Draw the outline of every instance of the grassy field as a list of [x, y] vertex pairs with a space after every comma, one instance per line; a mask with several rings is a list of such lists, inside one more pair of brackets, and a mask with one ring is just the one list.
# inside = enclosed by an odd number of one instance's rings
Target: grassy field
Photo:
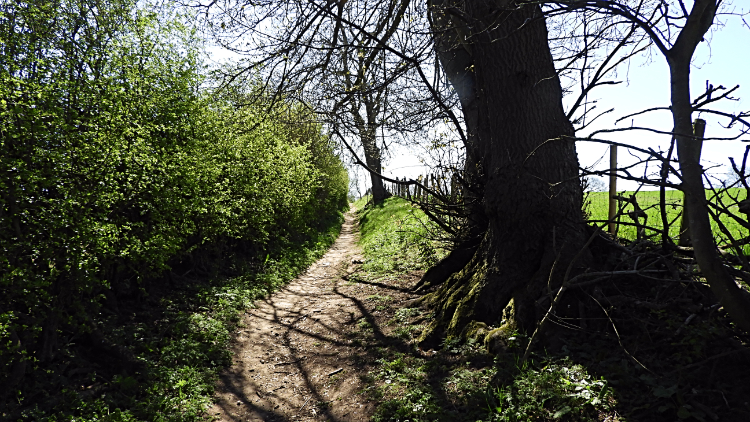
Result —
[[[659, 207], [660, 191], [641, 191], [636, 194], [636, 199], [639, 205], [648, 215], [646, 226], [651, 227], [646, 229], [646, 236], [657, 234], [662, 230], [663, 226]], [[679, 234], [682, 209], [682, 193], [674, 190], [667, 190], [665, 196], [667, 207], [667, 219], [670, 223], [670, 236], [676, 240]], [[587, 203], [585, 211], [591, 221], [606, 220], [608, 212], [608, 192], [590, 192], [586, 199]], [[739, 216], [744, 216], [738, 213], [736, 202], [733, 197], [739, 200], [745, 199], [746, 193], [744, 189], [731, 189], [719, 198], [715, 198], [711, 191], [706, 192], [707, 197], [712, 203], [717, 203], [718, 199], [726, 206], [732, 205], [729, 210]], [[728, 216], [724, 215], [720, 220], [729, 230], [736, 241], [748, 236], [748, 230]], [[617, 235], [622, 238], [632, 240], [636, 239], [636, 227], [624, 224], [619, 224]], [[724, 245], [728, 243], [727, 237], [721, 231], [717, 222], [712, 220], [712, 226], [716, 237], [719, 241], [719, 245]], [[632, 225], [633, 221], [628, 215], [622, 215], [618, 221]], [[631, 190], [618, 193], [622, 196], [628, 197], [634, 194]], [[624, 214], [633, 210], [631, 203], [624, 207]]]

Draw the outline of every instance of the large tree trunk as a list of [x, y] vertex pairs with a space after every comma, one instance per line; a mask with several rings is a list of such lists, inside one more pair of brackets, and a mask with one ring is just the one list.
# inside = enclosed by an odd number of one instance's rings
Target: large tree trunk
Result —
[[585, 243], [585, 227], [581, 214], [582, 192], [578, 178], [578, 164], [574, 142], [568, 137], [575, 133], [563, 110], [561, 89], [547, 42], [547, 30], [539, 8], [533, 6], [497, 8], [498, 2], [437, 0], [432, 2], [431, 21], [436, 35], [440, 61], [461, 100], [471, 144], [467, 146], [467, 151], [475, 151], [473, 165], [483, 186], [480, 204], [487, 223], [480, 244], [470, 262], [441, 285], [439, 289], [423, 297], [423, 302], [436, 310], [436, 317], [423, 333], [420, 343], [432, 346], [445, 336], [456, 337], [476, 322], [499, 325], [511, 300], [513, 313], [505, 315], [517, 328], [530, 333], [544, 314], [539, 299], [558, 287], [569, 262]]
[[380, 174], [382, 174], [382, 156], [381, 151], [377, 144], [376, 136], [378, 127], [378, 115], [380, 111], [381, 103], [380, 95], [375, 95], [364, 93], [359, 98], [364, 109], [365, 117], [361, 116], [359, 104], [353, 103], [350, 111], [356, 126], [363, 147], [366, 165], [370, 169], [371, 189], [374, 204], [380, 204], [390, 195], [385, 188]]

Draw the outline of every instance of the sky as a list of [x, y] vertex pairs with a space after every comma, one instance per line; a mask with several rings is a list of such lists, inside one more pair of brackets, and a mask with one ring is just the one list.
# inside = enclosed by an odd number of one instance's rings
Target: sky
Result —
[[[716, 86], [720, 85], [729, 88], [739, 85], [739, 89], [731, 95], [739, 101], [724, 101], [712, 104], [710, 108], [732, 113], [750, 110], [750, 30], [738, 16], [725, 16], [718, 19], [724, 26], [717, 26], [707, 41], [700, 44], [695, 54], [691, 74], [691, 94], [694, 99], [705, 91], [707, 81]], [[592, 97], [597, 98], [600, 111], [615, 107], [611, 117], [603, 118], [591, 130], [607, 127], [628, 127], [631, 123], [630, 119], [615, 125], [616, 118], [648, 108], [668, 106], [670, 98], [669, 89], [669, 71], [665, 58], [655, 53], [650, 61], [643, 57], [630, 64], [622, 84], [597, 88]], [[725, 175], [729, 164], [728, 157], [735, 157], [739, 165], [747, 143], [750, 139], [750, 134], [734, 141], [708, 140], [704, 142], [701, 163], [706, 168], [717, 165], [724, 167], [708, 170], [715, 174]], [[666, 150], [669, 146], [670, 137], [641, 131], [624, 132], [597, 136], [605, 139], [627, 143], [640, 147]], [[609, 166], [607, 146], [580, 142], [577, 146], [579, 160], [583, 166], [590, 166], [604, 156], [599, 168]], [[739, 123], [734, 130], [724, 129], [730, 119], [712, 115], [695, 113], [693, 117], [707, 120], [705, 138], [732, 137], [738, 134]], [[633, 126], [649, 127], [669, 132], [672, 127], [670, 111], [657, 111], [633, 118]], [[635, 183], [620, 183], [629, 190], [635, 187]], [[620, 159], [626, 159], [620, 151]], [[587, 135], [588, 130], [578, 135]]]
[[[589, 100], [597, 100], [597, 110], [616, 109], [611, 113], [602, 117], [584, 131], [577, 134], [581, 138], [598, 129], [634, 126], [648, 127], [668, 132], [673, 128], [669, 111], [658, 111], [635, 117], [616, 124], [617, 118], [648, 108], [669, 106], [669, 71], [665, 59], [654, 49], [649, 58], [645, 55], [633, 58], [627, 66], [620, 69], [616, 78], [621, 84], [598, 87], [589, 95]], [[712, 104], [712, 108], [731, 113], [750, 110], [750, 16], [746, 17], [724, 15], [717, 17], [716, 22], [705, 42], [700, 44], [695, 54], [691, 71], [691, 94], [694, 99], [705, 91], [707, 81], [716, 86], [720, 85], [729, 88], [740, 86], [732, 95], [737, 101], [724, 101]], [[750, 139], [749, 135], [734, 141], [708, 140], [704, 142], [701, 163], [713, 175], [723, 178], [729, 169], [728, 157], [734, 157], [738, 164]], [[392, 144], [389, 150], [389, 156], [384, 164], [384, 174], [388, 176], [414, 178], [428, 171], [418, 160], [425, 157], [418, 151]], [[620, 142], [643, 148], [652, 148], [657, 151], [669, 149], [670, 136], [641, 131], [629, 131], [617, 133], [599, 134], [597, 138]], [[609, 166], [608, 146], [586, 142], [577, 142], [577, 149], [580, 166], [604, 169]], [[729, 120], [715, 116], [694, 114], [694, 118], [700, 117], [707, 121], [706, 138], [737, 136], [739, 124], [732, 130], [723, 129]], [[352, 168], [349, 175], [360, 179], [360, 190], [364, 192], [364, 185], [369, 183], [362, 169]], [[215, 61], [232, 59], [227, 53], [212, 49], [209, 53]], [[636, 183], [619, 180], [617, 190], [632, 190], [638, 187]], [[636, 160], [620, 149], [618, 156], [620, 166]], [[736, 11], [744, 7], [747, 11], [746, 0], [735, 0]], [[572, 96], [563, 100], [569, 102], [574, 100]]]
[[[712, 108], [731, 113], [750, 110], [750, 28], [737, 16], [719, 16], [718, 23], [706, 41], [700, 44], [695, 54], [691, 74], [691, 94], [693, 98], [705, 92], [707, 79], [712, 85], [730, 88], [739, 85], [739, 89], [731, 95], [739, 101], [724, 101], [713, 104]], [[622, 84], [597, 87], [590, 96], [588, 100], [597, 100], [597, 110], [615, 109], [613, 113], [603, 116], [591, 126], [576, 135], [583, 137], [597, 129], [626, 127], [631, 125], [631, 119], [615, 124], [617, 118], [648, 108], [669, 106], [670, 100], [669, 85], [669, 70], [665, 60], [655, 49], [651, 57], [641, 56], [634, 58], [628, 66], [621, 69], [616, 80], [621, 80]], [[750, 141], [750, 134], [734, 141], [709, 140], [704, 142], [701, 163], [713, 175], [723, 178], [728, 170], [728, 157], [734, 157], [739, 166], [747, 143], [741, 140]], [[668, 150], [670, 137], [642, 131], [628, 131], [619, 133], [599, 134], [597, 138], [620, 142], [643, 148]], [[413, 177], [424, 172], [412, 151], [396, 147], [385, 168], [397, 177]], [[607, 169], [609, 165], [608, 146], [585, 142], [577, 142], [577, 149], [580, 165], [597, 169]], [[656, 111], [632, 119], [632, 126], [648, 127], [669, 132], [672, 128], [671, 114], [667, 111]], [[704, 114], [695, 114], [694, 119], [699, 117], [707, 121], [706, 138], [737, 136], [739, 124], [732, 130], [724, 129], [729, 119]], [[638, 183], [618, 180], [618, 190], [633, 190], [638, 187]], [[618, 153], [618, 164], [622, 165], [636, 160], [620, 149]], [[570, 102], [574, 100], [572, 96], [563, 100]], [[602, 178], [603, 183], [608, 184], [608, 179]], [[656, 189], [647, 187], [643, 190]], [[745, 19], [750, 23], [750, 17]]]

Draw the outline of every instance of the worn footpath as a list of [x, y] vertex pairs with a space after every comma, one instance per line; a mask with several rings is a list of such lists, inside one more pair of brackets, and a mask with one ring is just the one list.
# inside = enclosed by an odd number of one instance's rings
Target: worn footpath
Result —
[[[406, 287], [416, 281], [416, 274], [385, 283], [350, 283], [346, 276], [356, 270], [362, 257], [356, 242], [357, 233], [355, 216], [351, 212], [346, 214], [341, 235], [327, 253], [304, 273], [268, 298], [256, 303], [257, 307], [246, 314], [235, 336], [233, 365], [222, 373], [217, 388], [217, 402], [209, 411], [209, 415], [223, 421], [366, 421], [372, 414], [376, 405], [366, 393], [367, 384], [363, 380], [374, 363], [377, 348], [390, 342], [380, 328], [394, 307], [415, 297]], [[387, 298], [388, 310], [383, 305], [383, 298]]]

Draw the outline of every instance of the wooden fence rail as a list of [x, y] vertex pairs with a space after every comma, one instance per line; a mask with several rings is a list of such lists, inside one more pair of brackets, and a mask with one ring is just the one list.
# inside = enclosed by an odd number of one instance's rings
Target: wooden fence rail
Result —
[[455, 202], [460, 198], [461, 192], [461, 187], [459, 183], [457, 174], [453, 173], [449, 175], [435, 173], [418, 176], [416, 180], [427, 188], [427, 190], [423, 189], [421, 185], [407, 184], [408, 179], [404, 178], [396, 178], [399, 182], [395, 183], [385, 182], [386, 189], [391, 195], [405, 198], [420, 202], [432, 202], [436, 200], [430, 191], [434, 192], [445, 198], [450, 198], [450, 202]]

